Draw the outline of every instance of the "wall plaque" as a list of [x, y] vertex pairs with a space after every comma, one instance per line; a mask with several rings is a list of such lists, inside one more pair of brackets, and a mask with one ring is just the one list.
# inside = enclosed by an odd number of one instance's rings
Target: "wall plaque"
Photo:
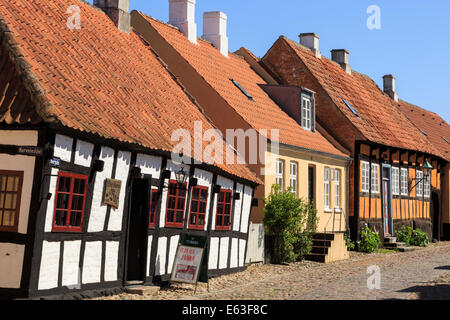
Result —
[[105, 189], [102, 204], [105, 205], [109, 205], [117, 209], [119, 208], [119, 201], [120, 193], [122, 182], [121, 180], [107, 179], [105, 181]]

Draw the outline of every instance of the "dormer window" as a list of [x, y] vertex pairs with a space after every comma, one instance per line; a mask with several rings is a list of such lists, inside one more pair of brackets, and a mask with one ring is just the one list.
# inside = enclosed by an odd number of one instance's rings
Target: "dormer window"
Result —
[[310, 131], [314, 131], [315, 117], [314, 102], [312, 96], [304, 94], [302, 94], [301, 105], [301, 126], [306, 130]]

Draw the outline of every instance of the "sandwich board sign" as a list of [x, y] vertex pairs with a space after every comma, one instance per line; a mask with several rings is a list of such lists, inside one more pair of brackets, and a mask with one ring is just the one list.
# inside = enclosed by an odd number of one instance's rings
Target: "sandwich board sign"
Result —
[[179, 282], [193, 284], [197, 284], [197, 282], [204, 282], [208, 283], [207, 248], [207, 239], [206, 237], [181, 234], [173, 266], [171, 277], [171, 282]]

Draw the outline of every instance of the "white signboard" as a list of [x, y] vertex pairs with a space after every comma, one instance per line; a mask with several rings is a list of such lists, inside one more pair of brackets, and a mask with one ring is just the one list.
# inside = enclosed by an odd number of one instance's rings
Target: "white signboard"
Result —
[[198, 278], [204, 250], [203, 248], [199, 248], [181, 245], [179, 245], [177, 251], [173, 267], [171, 278], [171, 282], [180, 282], [192, 284], [196, 284]]

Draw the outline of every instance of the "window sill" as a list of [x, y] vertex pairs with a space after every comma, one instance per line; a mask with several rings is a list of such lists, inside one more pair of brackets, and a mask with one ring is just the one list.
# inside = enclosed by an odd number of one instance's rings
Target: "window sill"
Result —
[[334, 212], [342, 213], [343, 211], [344, 210], [340, 208], [336, 208], [335, 207]]
[[327, 213], [333, 213], [333, 210], [329, 208], [324, 208], [324, 212]]

